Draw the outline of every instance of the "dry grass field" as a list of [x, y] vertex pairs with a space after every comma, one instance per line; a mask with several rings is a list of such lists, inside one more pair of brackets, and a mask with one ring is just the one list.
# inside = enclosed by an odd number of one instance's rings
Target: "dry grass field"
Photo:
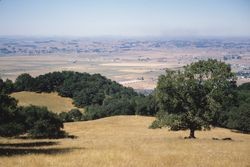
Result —
[[[77, 167], [81, 166], [88, 167], [177, 167], [246, 167], [250, 166], [250, 135], [231, 132], [230, 130], [219, 128], [212, 129], [211, 131], [202, 131], [196, 133], [197, 139], [193, 140], [187, 139], [183, 139], [184, 136], [188, 135], [188, 131], [171, 132], [166, 129], [155, 129], [157, 130], [148, 129], [148, 127], [154, 119], [153, 117], [131, 116], [116, 116], [93, 121], [69, 123], [65, 124], [65, 130], [72, 135], [78, 136], [76, 139], [40, 140], [5, 138], [0, 138], [0, 167], [11, 167], [15, 166], [22, 167]], [[222, 138], [227, 137], [231, 137], [233, 141], [212, 140], [212, 137]]]
[[[35, 105], [38, 106], [44, 106], [48, 108], [50, 110], [57, 113], [63, 112], [67, 112], [74, 108], [78, 108], [72, 104], [73, 102], [74, 101], [70, 98], [62, 97], [60, 96], [56, 93], [40, 93], [30, 92], [22, 91], [24, 92], [19, 92], [11, 94], [11, 96], [18, 100], [18, 105], [23, 106]], [[83, 110], [82, 108], [81, 110]]]

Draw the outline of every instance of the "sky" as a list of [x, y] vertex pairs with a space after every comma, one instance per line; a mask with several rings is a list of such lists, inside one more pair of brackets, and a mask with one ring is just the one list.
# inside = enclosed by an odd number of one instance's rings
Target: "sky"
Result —
[[3, 36], [76, 36], [84, 37], [113, 36], [137, 37], [184, 36], [212, 36], [235, 37], [250, 37], [250, 0], [0, 0], [0, 35]]

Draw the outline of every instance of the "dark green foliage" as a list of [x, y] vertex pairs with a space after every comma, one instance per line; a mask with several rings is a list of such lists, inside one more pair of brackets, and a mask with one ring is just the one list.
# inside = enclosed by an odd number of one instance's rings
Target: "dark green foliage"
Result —
[[114, 99], [116, 98], [108, 98], [107, 100], [106, 98], [103, 104], [104, 105], [95, 105], [87, 107], [87, 109], [84, 113], [82, 119], [85, 120], [91, 120], [109, 116], [120, 115], [133, 115], [135, 114], [133, 101], [126, 98]]
[[120, 115], [136, 115], [134, 114], [141, 115], [154, 115], [158, 110], [158, 105], [155, 100], [153, 96], [136, 96], [134, 97], [129, 99], [124, 97], [120, 98], [106, 98], [103, 103], [103, 105], [94, 105], [87, 107], [87, 110], [83, 113], [82, 120], [91, 120], [109, 116]]
[[80, 121], [82, 117], [82, 113], [77, 109], [73, 109], [69, 111], [68, 114], [71, 120], [72, 119], [74, 121]]
[[0, 92], [5, 94], [9, 94], [15, 90], [14, 87], [14, 85], [12, 81], [8, 79], [4, 82], [0, 77]]
[[50, 120], [45, 120], [41, 119], [37, 121], [36, 121], [33, 128], [28, 131], [31, 137], [36, 138], [60, 138], [65, 136], [65, 132], [59, 129], [63, 126], [60, 127], [54, 123], [51, 123]]
[[184, 71], [166, 71], [165, 75], [160, 76], [157, 86], [157, 98], [159, 102], [161, 111], [157, 116], [160, 125], [164, 124], [165, 126], [169, 126], [171, 130], [181, 130], [190, 129], [190, 138], [194, 138], [194, 130], [210, 129], [210, 125], [216, 124], [221, 111], [229, 105], [234, 100], [235, 78], [229, 66], [216, 60], [208, 60], [206, 61], [200, 61], [184, 67]]
[[[143, 96], [139, 96], [132, 88], [127, 88], [98, 74], [91, 75], [87, 73], [81, 73], [69, 71], [64, 71], [62, 72], [57, 72], [49, 73], [33, 78], [27, 74], [23, 74], [18, 77], [15, 84], [16, 90], [20, 91], [25, 90], [30, 90], [38, 92], [48, 92], [57, 91], [60, 96], [73, 98], [74, 104], [78, 107], [88, 107], [88, 113], [81, 117], [84, 119], [94, 119], [101, 118], [106, 116], [135, 114], [136, 109], [136, 114], [145, 115], [152, 115], [156, 113], [157, 108], [155, 100], [152, 96], [147, 97]], [[68, 114], [64, 113], [60, 114], [61, 119], [66, 122], [73, 121], [77, 121]]]
[[23, 134], [25, 131], [25, 126], [23, 124], [14, 122], [15, 121], [10, 121], [9, 123], [1, 124], [0, 125], [0, 136], [7, 137], [15, 136], [21, 134]]
[[134, 107], [132, 101], [127, 98], [123, 98], [119, 99], [115, 98], [107, 98], [104, 102], [103, 106], [102, 106], [105, 111], [106, 111], [107, 115], [107, 116], [120, 115], [133, 115], [135, 114]]
[[88, 106], [82, 116], [82, 120], [86, 121], [89, 120], [93, 120], [101, 118], [108, 116], [107, 115], [105, 111], [102, 106], [98, 105], [90, 105], [92, 106]]
[[233, 129], [236, 129], [240, 131], [249, 133], [250, 131], [250, 91], [247, 85], [249, 85], [249, 83], [246, 83], [236, 89], [238, 90], [237, 94], [237, 103], [234, 107], [230, 108], [229, 112], [225, 113], [223, 119], [224, 117], [224, 121], [222, 125], [222, 126]]
[[32, 137], [39, 138], [55, 138], [62, 137], [63, 131], [62, 133], [61, 128], [63, 128], [63, 123], [60, 119], [57, 114], [48, 111], [47, 108], [43, 107], [30, 106], [28, 107], [23, 108], [23, 111], [26, 116], [25, 123], [27, 130], [27, 131]]
[[92, 88], [85, 89], [80, 91], [81, 92], [75, 93], [75, 96], [73, 97], [74, 103], [76, 106], [82, 107], [93, 104], [93, 105], [97, 104], [101, 105], [105, 97], [104, 93], [96, 87], [92, 87]]
[[56, 114], [48, 111], [47, 108], [44, 108], [32, 106], [23, 108], [17, 107], [17, 101], [6, 94], [1, 92], [0, 95], [0, 136], [8, 137], [23, 134], [28, 132], [31, 137], [38, 138], [55, 138], [62, 137], [65, 133], [60, 129], [64, 127], [63, 126], [62, 122]]
[[59, 118], [64, 122], [73, 122], [73, 121], [70, 117], [68, 113], [69, 112], [62, 112], [59, 114]]
[[229, 113], [229, 117], [227, 121], [227, 127], [230, 128], [245, 132], [250, 132], [250, 103], [243, 103], [238, 107], [234, 107]]
[[57, 72], [49, 73], [33, 78], [28, 74], [23, 74], [18, 77], [15, 83], [15, 87], [17, 91], [25, 91], [48, 92], [57, 91], [60, 96], [73, 98], [75, 105], [79, 107], [84, 107], [90, 105], [102, 105], [105, 98], [110, 96], [118, 98], [127, 97], [127, 98], [138, 95], [136, 94], [133, 89], [123, 87], [117, 83], [106, 78], [98, 74], [91, 75], [87, 73], [81, 73], [69, 71], [65, 71], [61, 72]]
[[246, 83], [244, 83], [237, 88], [239, 90], [245, 90], [250, 91], [250, 82]]
[[154, 96], [153, 95], [149, 95], [147, 96], [141, 96], [135, 97], [135, 114], [138, 115], [153, 116], [157, 113], [159, 109], [158, 104]]
[[16, 78], [15, 83], [15, 90], [18, 91], [30, 91], [34, 90], [35, 82], [34, 78], [32, 78], [29, 74], [25, 73], [20, 75]]
[[23, 123], [24, 122], [24, 118], [20, 111], [17, 107], [17, 103], [15, 99], [5, 94], [1, 93], [0, 94], [0, 136], [12, 136], [21, 134], [25, 132], [25, 127]]
[[110, 97], [105, 99], [102, 105], [94, 105], [88, 106], [85, 112], [83, 113], [82, 120], [89, 120], [98, 119], [104, 117], [118, 115], [145, 115], [150, 116], [155, 115], [158, 110], [158, 104], [155, 99], [152, 95], [148, 96], [144, 96], [140, 95], [142, 96], [135, 96], [130, 98], [126, 98], [126, 96], [117, 98], [114, 98]]
[[68, 112], [63, 112], [59, 114], [59, 118], [64, 122], [68, 122], [79, 121], [82, 119], [82, 115], [84, 115], [77, 109], [73, 109]]

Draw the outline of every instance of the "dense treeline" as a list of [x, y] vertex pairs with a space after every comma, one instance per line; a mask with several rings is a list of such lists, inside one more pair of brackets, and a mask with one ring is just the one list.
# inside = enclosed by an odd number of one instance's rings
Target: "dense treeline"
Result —
[[224, 112], [223, 119], [224, 117], [224, 122], [221, 122], [221, 125], [225, 127], [238, 130], [244, 132], [249, 133], [250, 131], [250, 83], [245, 83], [236, 88], [237, 94], [236, 103], [233, 107], [229, 108], [229, 111], [225, 114]]
[[[10, 80], [3, 81], [1, 78], [0, 81], [0, 136], [12, 136], [27, 133], [32, 137], [44, 137], [48, 138], [64, 136], [65, 132], [61, 130], [63, 127], [63, 122], [67, 122], [98, 119], [109, 116], [120, 115], [155, 115], [159, 110], [159, 102], [153, 93], [147, 96], [137, 93], [131, 88], [127, 88], [98, 74], [91, 75], [87, 73], [81, 73], [69, 71], [63, 71], [44, 74], [37, 77], [33, 77], [28, 74], [20, 74], [14, 83]], [[217, 117], [219, 119], [213, 124], [215, 125], [235, 129], [246, 132], [250, 132], [250, 82], [237, 87], [232, 87], [234, 90], [234, 97], [231, 101], [225, 100], [224, 108]], [[8, 94], [20, 91], [49, 92], [57, 91], [59, 95], [72, 98], [76, 106], [85, 108], [84, 112], [74, 109], [68, 112], [63, 112], [58, 115], [47, 110], [47, 108], [31, 106], [29, 107], [18, 107], [15, 99], [11, 98]]]
[[27, 74], [23, 74], [17, 77], [16, 81], [14, 85], [16, 91], [24, 91], [47, 92], [51, 92], [55, 91], [59, 93], [60, 96], [73, 98], [75, 105], [79, 107], [84, 107], [90, 105], [102, 105], [104, 100], [105, 99], [110, 97], [121, 98], [128, 98], [138, 95], [133, 89], [124, 87], [115, 82], [108, 79], [98, 74], [91, 75], [87, 73], [83, 73], [68, 71], [64, 71], [62, 72], [58, 72], [48, 73], [34, 78]]
[[83, 115], [83, 120], [91, 120], [109, 116], [120, 115], [146, 115], [150, 116], [155, 115], [158, 110], [158, 105], [155, 99], [152, 95], [147, 96], [139, 95], [141, 96], [137, 96], [129, 98], [109, 98], [105, 99], [102, 106], [98, 105], [94, 105], [87, 107], [87, 108]]
[[26, 73], [21, 75], [17, 77], [17, 78], [14, 84], [9, 80], [2, 82], [9, 86], [5, 86], [6, 92], [7, 93], [15, 91], [54, 92], [55, 90], [60, 96], [72, 98], [74, 103], [77, 107], [83, 107], [87, 110], [81, 117], [81, 119], [72, 119], [72, 113], [64, 113], [59, 116], [66, 122], [80, 120], [89, 120], [96, 119], [109, 116], [118, 115], [155, 115], [158, 110], [157, 104], [155, 100], [152, 95], [146, 96], [137, 93], [131, 88], [123, 87], [123, 86], [99, 74], [95, 74], [91, 75], [87, 73], [83, 73], [68, 71], [61, 72], [56, 72], [44, 74], [34, 78], [30, 75]]

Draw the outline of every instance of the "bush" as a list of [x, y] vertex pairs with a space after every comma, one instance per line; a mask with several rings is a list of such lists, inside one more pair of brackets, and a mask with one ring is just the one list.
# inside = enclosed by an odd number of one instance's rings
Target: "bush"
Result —
[[68, 112], [69, 118], [73, 121], [80, 121], [82, 116], [82, 113], [77, 109], [73, 109]]
[[243, 103], [245, 104], [241, 104], [239, 107], [235, 107], [230, 111], [228, 120], [227, 127], [241, 131], [246, 132], [250, 132], [250, 103]]
[[63, 137], [61, 136], [65, 133], [60, 129], [63, 128], [63, 123], [58, 116], [58, 115], [47, 110], [47, 108], [43, 107], [30, 106], [24, 108], [23, 111], [26, 116], [25, 125], [26, 123], [27, 131], [31, 137], [38, 138], [56, 138]]
[[86, 121], [89, 120], [93, 120], [105, 117], [107, 116], [107, 112], [106, 114], [105, 109], [103, 109], [103, 107], [99, 105], [91, 105], [93, 106], [88, 106], [82, 116], [82, 120]]
[[65, 132], [60, 130], [60, 128], [63, 126], [59, 126], [56, 124], [51, 123], [50, 120], [44, 119], [46, 120], [37, 120], [34, 124], [33, 128], [32, 128], [28, 131], [31, 137], [38, 138], [55, 138], [64, 137], [65, 133]]
[[0, 136], [8, 136], [8, 137], [17, 135], [25, 133], [24, 117], [23, 116], [21, 113], [21, 109], [20, 111], [17, 107], [17, 101], [6, 94], [0, 93]]
[[60, 117], [61, 121], [66, 122], [73, 122], [73, 121], [70, 117], [68, 113], [69, 112], [61, 112], [59, 115], [59, 119]]
[[146, 96], [139, 96], [135, 98], [135, 114], [138, 115], [154, 116], [158, 111], [159, 110], [158, 103], [157, 104], [155, 97], [153, 95], [150, 95]]
[[17, 77], [14, 86], [15, 84], [15, 90], [18, 91], [29, 91], [33, 90], [34, 84], [35, 86], [35, 82], [34, 77], [33, 79], [31, 75], [30, 77], [30, 74], [25, 73], [23, 74], [22, 74]]
[[59, 114], [59, 118], [64, 122], [68, 122], [79, 121], [82, 119], [82, 113], [77, 109], [73, 109], [68, 112], [63, 112]]
[[239, 90], [246, 90], [250, 91], [250, 82], [246, 83], [244, 83], [237, 88]]
[[23, 124], [19, 123], [17, 123], [13, 121], [14, 122], [11, 122], [3, 124], [0, 125], [0, 136], [6, 137], [17, 136], [15, 135], [23, 134], [25, 131], [25, 126]]

